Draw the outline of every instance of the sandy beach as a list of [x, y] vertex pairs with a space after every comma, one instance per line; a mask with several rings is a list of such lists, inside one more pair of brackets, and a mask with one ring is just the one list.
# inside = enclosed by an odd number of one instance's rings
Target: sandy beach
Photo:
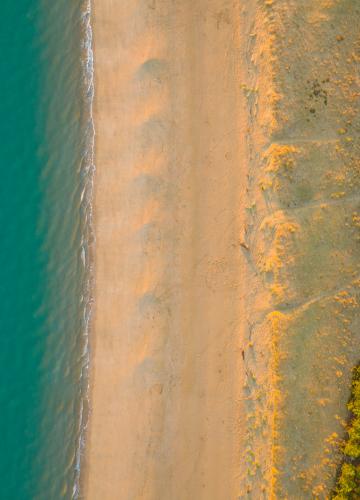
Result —
[[87, 464], [86, 499], [235, 498], [243, 435], [241, 394], [244, 371], [242, 354], [244, 319], [243, 304], [244, 264], [240, 243], [243, 221], [246, 179], [245, 146], [237, 139], [245, 134], [245, 100], [238, 88], [239, 26], [234, 22], [240, 15], [234, 3], [215, 0], [191, 3], [125, 1], [117, 6], [110, 0], [94, 3], [93, 17], [96, 76], [96, 149], [95, 208], [96, 244], [96, 298], [93, 349], [92, 401]]
[[352, 75], [358, 58], [360, 15], [354, 2], [346, 0], [344, 10], [336, 0], [257, 1], [205, 0], [174, 2], [167, 0], [94, 0], [92, 16], [95, 58], [95, 90], [96, 168], [95, 183], [96, 281], [91, 364], [91, 409], [83, 477], [84, 497], [90, 500], [219, 500], [293, 498], [328, 498], [341, 458], [339, 444], [344, 435], [352, 367], [359, 359], [359, 175], [358, 104], [359, 86]]

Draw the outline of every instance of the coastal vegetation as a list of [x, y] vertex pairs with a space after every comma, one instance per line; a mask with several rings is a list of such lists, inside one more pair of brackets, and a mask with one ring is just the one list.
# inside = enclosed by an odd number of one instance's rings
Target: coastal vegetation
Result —
[[354, 370], [352, 384], [351, 398], [348, 404], [348, 408], [351, 413], [351, 421], [347, 432], [348, 436], [347, 440], [344, 444], [344, 457], [333, 498], [335, 500], [351, 500], [360, 498], [360, 364]]

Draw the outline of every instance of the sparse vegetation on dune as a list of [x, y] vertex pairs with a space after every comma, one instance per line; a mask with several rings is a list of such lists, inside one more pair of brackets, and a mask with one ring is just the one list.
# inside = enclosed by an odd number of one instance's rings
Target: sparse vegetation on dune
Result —
[[360, 364], [354, 370], [351, 396], [348, 407], [352, 417], [348, 431], [348, 438], [344, 445], [344, 459], [333, 497], [333, 500], [343, 500], [347, 499], [354, 500], [360, 498]]

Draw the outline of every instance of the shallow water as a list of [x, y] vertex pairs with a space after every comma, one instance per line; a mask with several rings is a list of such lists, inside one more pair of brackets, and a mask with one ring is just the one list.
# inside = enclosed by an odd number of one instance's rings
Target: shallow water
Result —
[[0, 7], [1, 58], [0, 63], [0, 137], [0, 208], [1, 234], [0, 257], [0, 406], [0, 426], [2, 437], [0, 451], [0, 498], [14, 500], [71, 498], [77, 494], [81, 416], [86, 386], [87, 346], [86, 330], [89, 317], [89, 266], [88, 245], [90, 237], [91, 155], [92, 128], [89, 110], [91, 96], [90, 81], [84, 81], [86, 50], [86, 2], [82, 0], [17, 0], [2, 0]]

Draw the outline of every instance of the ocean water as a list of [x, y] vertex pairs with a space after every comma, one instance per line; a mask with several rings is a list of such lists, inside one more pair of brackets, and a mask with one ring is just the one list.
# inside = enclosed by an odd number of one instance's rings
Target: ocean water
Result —
[[89, 18], [87, 0], [0, 0], [0, 138], [0, 367], [0, 500], [12, 500], [77, 498], [78, 493], [83, 433], [86, 421], [87, 366], [88, 362], [87, 331], [91, 308], [91, 192], [93, 131], [91, 116], [91, 62]]

